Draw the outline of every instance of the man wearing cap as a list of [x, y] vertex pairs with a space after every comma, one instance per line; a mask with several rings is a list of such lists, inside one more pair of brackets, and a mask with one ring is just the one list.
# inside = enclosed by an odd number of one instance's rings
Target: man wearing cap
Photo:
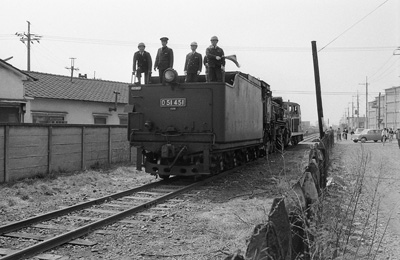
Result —
[[133, 58], [133, 70], [132, 75], [136, 75], [136, 79], [137, 77], [139, 84], [141, 79], [141, 75], [143, 72], [145, 76], [144, 80], [144, 84], [149, 84], [149, 79], [151, 75], [152, 61], [152, 59], [150, 53], [149, 53], [144, 50], [145, 48], [145, 44], [143, 43], [139, 43], [138, 46], [139, 51], [135, 52]]
[[200, 73], [202, 69], [202, 56], [200, 53], [196, 52], [196, 50], [198, 46], [196, 42], [192, 42], [190, 46], [192, 51], [191, 52], [187, 54], [184, 68], [184, 72], [186, 76], [185, 81], [186, 82], [197, 82], [198, 80], [198, 76]]
[[169, 68], [173, 68], [173, 64], [174, 58], [173, 51], [172, 49], [167, 47], [167, 44], [169, 39], [167, 37], [163, 37], [161, 38], [160, 38], [162, 46], [162, 48], [159, 48], [157, 53], [155, 62], [154, 66], [154, 70], [158, 69], [159, 71], [160, 82], [162, 82], [163, 74], [165, 70]]
[[212, 38], [211, 36], [211, 44], [206, 50], [206, 54], [208, 65], [208, 73], [209, 81], [212, 82], [222, 82], [223, 80], [223, 75], [225, 63], [224, 53], [223, 49], [217, 46], [218, 40], [217, 36], [213, 36]]

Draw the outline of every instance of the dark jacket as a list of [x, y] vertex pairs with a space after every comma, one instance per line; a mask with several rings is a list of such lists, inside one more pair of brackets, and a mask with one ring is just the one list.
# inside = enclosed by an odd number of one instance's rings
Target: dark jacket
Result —
[[173, 50], [170, 48], [166, 47], [159, 48], [157, 54], [154, 67], [159, 69], [160, 70], [169, 68], [173, 68], [173, 63], [174, 59]]
[[140, 72], [148, 72], [152, 70], [152, 60], [151, 56], [148, 52], [144, 51], [142, 56], [140, 53], [140, 51], [136, 51], [133, 57], [133, 71], [140, 70]]
[[199, 53], [195, 52], [194, 55], [191, 51], [191, 53], [187, 54], [184, 68], [184, 71], [187, 71], [187, 73], [197, 73], [197, 71], [201, 71], [202, 69], [202, 55]]
[[[225, 56], [224, 55], [224, 53], [223, 49], [217, 46], [214, 49], [214, 46], [210, 45], [206, 50], [206, 54], [208, 63], [208, 67], [216, 67], [225, 66], [225, 59], [221, 57]], [[216, 60], [216, 57], [219, 56], [223, 59], [220, 60]]]

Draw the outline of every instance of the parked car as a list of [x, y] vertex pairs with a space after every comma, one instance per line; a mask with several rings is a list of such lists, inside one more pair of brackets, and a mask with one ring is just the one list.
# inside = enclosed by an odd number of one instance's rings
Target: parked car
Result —
[[381, 131], [383, 130], [373, 129], [365, 129], [360, 132], [362, 133], [356, 134], [356, 133], [350, 138], [354, 141], [352, 142], [358, 143], [356, 142], [360, 141], [363, 143], [367, 141], [372, 141], [376, 142], [379, 140], [381, 140]]
[[360, 134], [364, 129], [365, 128], [356, 128], [353, 134]]

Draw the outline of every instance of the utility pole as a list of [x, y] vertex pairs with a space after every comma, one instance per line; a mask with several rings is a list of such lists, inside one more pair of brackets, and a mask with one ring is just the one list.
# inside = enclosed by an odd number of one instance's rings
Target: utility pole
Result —
[[354, 129], [354, 102], [353, 97], [355, 96], [352, 96], [352, 121], [351, 126], [352, 124], [352, 129]]
[[[395, 90], [395, 124], [394, 128], [397, 129], [398, 129], [397, 126], [397, 99], [396, 86], [394, 90]], [[393, 55], [400, 55], [400, 47], [398, 47], [393, 53]]]
[[366, 81], [365, 83], [361, 83], [358, 85], [365, 85], [366, 87], [366, 116], [365, 121], [366, 127], [364, 128], [369, 128], [368, 123], [368, 79], [366, 76]]
[[347, 109], [347, 128], [351, 127], [350, 126], [350, 120], [349, 107]]
[[33, 44], [35, 40], [38, 43], [40, 43], [40, 40], [42, 36], [30, 33], [30, 23], [31, 22], [27, 21], [28, 25], [28, 33], [15, 33], [19, 38], [20, 36], [20, 41], [25, 44], [26, 41], [27, 43], [27, 71], [30, 71], [30, 52], [31, 44]]
[[359, 128], [359, 100], [358, 89], [357, 91], [357, 111], [356, 109], [357, 113], [356, 112], [357, 115], [357, 128]]
[[394, 117], [394, 129], [397, 129], [397, 95], [396, 91], [397, 93], [396, 88], [397, 90], [396, 86], [394, 89], [394, 100], [395, 104]]
[[378, 129], [380, 129], [381, 118], [380, 117], [380, 111], [381, 105], [380, 107], [381, 96], [381, 92], [379, 92], [378, 107]]
[[71, 60], [71, 67], [65, 67], [66, 69], [71, 70], [71, 81], [72, 83], [73, 75], [74, 70], [79, 71], [79, 70], [78, 68], [74, 68], [74, 60], [77, 58], [70, 58]]
[[317, 108], [320, 137], [321, 139], [324, 137], [323, 124], [323, 109], [322, 104], [321, 89], [320, 80], [319, 69], [317, 51], [316, 45], [316, 41], [312, 41], [312, 53], [313, 57], [314, 73], [315, 82], [316, 94]]

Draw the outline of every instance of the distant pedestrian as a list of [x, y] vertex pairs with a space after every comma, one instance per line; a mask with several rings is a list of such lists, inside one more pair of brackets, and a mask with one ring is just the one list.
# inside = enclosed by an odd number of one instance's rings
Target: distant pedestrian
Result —
[[190, 46], [191, 48], [191, 52], [186, 55], [184, 70], [185, 76], [186, 74], [185, 82], [197, 82], [198, 80], [198, 75], [201, 73], [203, 61], [202, 56], [200, 53], [196, 52], [196, 50], [198, 46], [196, 42], [192, 42]]
[[345, 127], [343, 130], [343, 139], [347, 140], [347, 130]]
[[389, 143], [393, 143], [392, 142], [394, 134], [394, 132], [392, 128], [391, 127], [388, 131], [389, 139]]
[[396, 137], [398, 144], [400, 150], [400, 129], [399, 127], [396, 131]]
[[135, 52], [133, 58], [133, 68], [132, 75], [135, 75], [139, 83], [141, 82], [141, 75], [143, 72], [145, 77], [144, 80], [144, 84], [148, 84], [149, 83], [149, 79], [151, 75], [152, 65], [152, 59], [150, 53], [146, 52], [145, 49], [145, 44], [143, 43], [139, 43], [138, 46], [139, 51]]
[[161, 83], [163, 79], [163, 75], [166, 69], [171, 68], [173, 68], [174, 58], [173, 50], [171, 48], [167, 47], [167, 45], [169, 38], [165, 37], [160, 38], [160, 39], [162, 46], [162, 47], [158, 49], [154, 66], [154, 70], [158, 69], [159, 71], [159, 75], [160, 81]]
[[388, 136], [388, 133], [387, 128], [384, 128], [381, 133], [381, 140], [383, 145], [385, 145], [386, 140]]
[[337, 141], [341, 141], [341, 133], [342, 135], [340, 128], [338, 128], [337, 131]]

